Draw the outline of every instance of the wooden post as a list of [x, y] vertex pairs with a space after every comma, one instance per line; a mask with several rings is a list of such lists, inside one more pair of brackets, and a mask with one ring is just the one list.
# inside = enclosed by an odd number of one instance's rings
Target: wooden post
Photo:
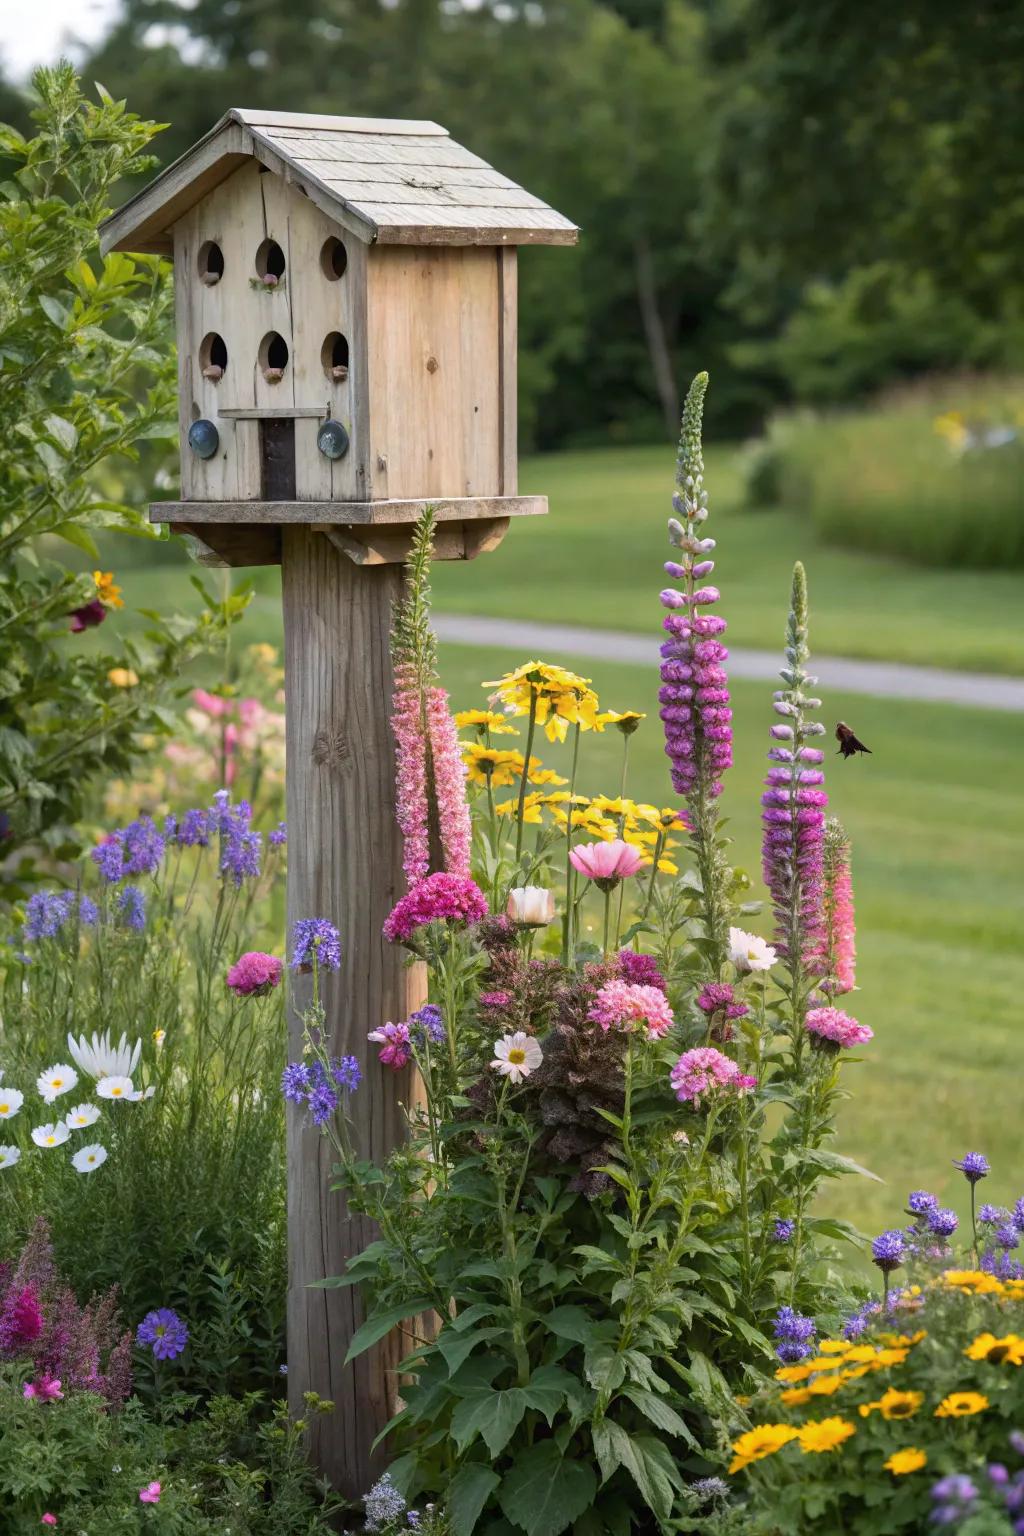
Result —
[[[327, 917], [341, 930], [342, 966], [323, 986], [332, 1055], [355, 1054], [365, 1074], [357, 1096], [360, 1154], [381, 1161], [404, 1132], [400, 1103], [408, 1100], [410, 1075], [380, 1069], [366, 1033], [387, 1020], [402, 1021], [426, 999], [422, 966], [407, 967], [403, 951], [384, 942], [381, 927], [403, 888], [400, 833], [395, 818], [394, 758], [389, 719], [392, 684], [389, 638], [392, 605], [402, 590], [402, 565], [357, 566], [324, 536], [306, 525], [282, 528], [282, 575], [285, 635], [289, 926], [302, 917]], [[287, 1183], [289, 1262], [287, 1322], [290, 1408], [301, 1415], [304, 1391], [312, 1390], [336, 1403], [336, 1413], [315, 1422], [310, 1449], [320, 1472], [348, 1497], [363, 1495], [387, 1464], [384, 1452], [370, 1453], [373, 1440], [395, 1410], [395, 1366], [404, 1350], [396, 1333], [346, 1367], [344, 1361], [350, 1339], [363, 1317], [355, 1288], [309, 1289], [310, 1283], [345, 1271], [346, 1262], [375, 1236], [365, 1218], [348, 1216], [342, 1195], [331, 1193], [331, 1144], [289, 1107]], [[290, 1059], [298, 1059], [301, 1037], [299, 1014], [311, 995], [308, 976], [290, 976]]]

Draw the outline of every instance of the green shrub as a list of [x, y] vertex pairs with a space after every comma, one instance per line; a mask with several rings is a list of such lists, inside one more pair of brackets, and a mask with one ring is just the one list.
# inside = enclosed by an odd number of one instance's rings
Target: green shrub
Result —
[[771, 427], [766, 453], [773, 473], [765, 473], [765, 451], [753, 460], [757, 472], [750, 493], [760, 495], [774, 483], [780, 504], [807, 514], [818, 534], [830, 544], [934, 566], [1017, 567], [1024, 565], [1024, 382], [1007, 379], [961, 379], [921, 386], [884, 397], [869, 409], [826, 415], [804, 412], [779, 418]]

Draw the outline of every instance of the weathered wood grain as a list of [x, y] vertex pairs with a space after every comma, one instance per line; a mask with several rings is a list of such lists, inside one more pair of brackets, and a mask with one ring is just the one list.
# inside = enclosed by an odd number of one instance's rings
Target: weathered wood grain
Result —
[[[355, 1054], [365, 1071], [356, 1106], [361, 1153], [380, 1161], [404, 1133], [400, 1103], [412, 1091], [408, 1075], [381, 1069], [365, 1035], [385, 1020], [404, 1020], [426, 999], [422, 967], [406, 968], [402, 952], [384, 942], [381, 926], [404, 887], [394, 801], [394, 764], [387, 705], [392, 689], [389, 636], [391, 606], [401, 591], [400, 566], [360, 569], [310, 528], [292, 527], [283, 530], [283, 582], [287, 711], [288, 919], [323, 916], [337, 924], [342, 940], [342, 969], [324, 980], [331, 1054]], [[343, 1364], [349, 1341], [364, 1315], [355, 1289], [308, 1289], [312, 1281], [343, 1272], [347, 1261], [375, 1236], [366, 1219], [348, 1215], [342, 1197], [329, 1191], [333, 1156], [329, 1144], [290, 1106], [288, 1134], [288, 1390], [293, 1413], [302, 1414], [304, 1391], [313, 1390], [336, 1403], [336, 1413], [314, 1423], [311, 1453], [321, 1471], [350, 1498], [365, 1493], [386, 1462], [385, 1452], [371, 1453], [372, 1441], [394, 1410], [401, 1339], [395, 1333], [348, 1367]], [[310, 1000], [310, 978], [291, 974], [291, 1059], [300, 1052], [299, 1012]]]
[[438, 522], [546, 515], [548, 508], [547, 497], [522, 495], [472, 498], [428, 497], [374, 501], [294, 501], [282, 502], [242, 501], [164, 501], [149, 504], [149, 521], [156, 523], [168, 522], [274, 524], [282, 525], [335, 523], [358, 525], [414, 524], [426, 506], [433, 506]]

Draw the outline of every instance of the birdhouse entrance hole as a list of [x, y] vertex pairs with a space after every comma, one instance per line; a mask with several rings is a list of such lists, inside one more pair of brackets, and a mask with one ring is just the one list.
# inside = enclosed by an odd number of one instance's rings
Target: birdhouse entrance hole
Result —
[[212, 286], [219, 282], [224, 272], [225, 266], [223, 254], [220, 246], [214, 241], [205, 241], [200, 247], [198, 255], [198, 270], [201, 281], [208, 286]]
[[255, 262], [257, 276], [270, 287], [279, 283], [284, 274], [286, 265], [284, 253], [280, 245], [275, 240], [267, 239], [260, 244], [256, 253]]
[[226, 369], [228, 361], [226, 344], [220, 334], [211, 332], [204, 337], [199, 350], [199, 361], [203, 376], [213, 382], [219, 381]]
[[335, 237], [330, 237], [322, 246], [320, 258], [321, 268], [325, 277], [330, 281], [338, 280], [343, 276], [347, 266], [347, 251], [342, 241]]
[[267, 501], [295, 501], [296, 495], [295, 421], [291, 419], [264, 419], [260, 422], [261, 498]]
[[283, 337], [278, 332], [270, 332], [261, 340], [258, 357], [259, 364], [266, 380], [271, 383], [278, 382], [282, 377], [289, 360], [288, 346]]
[[336, 382], [344, 381], [348, 377], [349, 363], [349, 345], [346, 337], [338, 332], [330, 332], [325, 340], [321, 352], [321, 361], [325, 374], [329, 380]]

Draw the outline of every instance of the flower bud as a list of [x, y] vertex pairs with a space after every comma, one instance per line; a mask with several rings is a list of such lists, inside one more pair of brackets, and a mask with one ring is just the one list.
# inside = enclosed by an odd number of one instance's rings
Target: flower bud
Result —
[[530, 886], [510, 890], [506, 907], [506, 914], [511, 921], [525, 927], [542, 927], [551, 923], [555, 914], [553, 893], [545, 888]]

